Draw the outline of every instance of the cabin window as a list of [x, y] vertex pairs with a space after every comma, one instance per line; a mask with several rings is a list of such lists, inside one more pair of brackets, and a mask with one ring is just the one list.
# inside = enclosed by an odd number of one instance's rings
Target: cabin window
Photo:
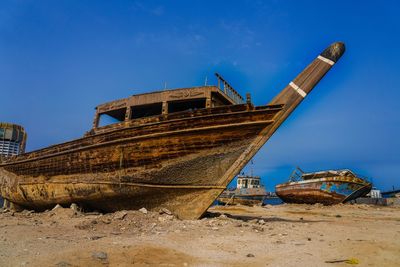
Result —
[[118, 109], [105, 112], [100, 114], [99, 123], [99, 127], [105, 126], [116, 123], [121, 122], [125, 120], [126, 108], [120, 108], [122, 109]]
[[168, 103], [168, 113], [171, 113], [183, 111], [191, 111], [193, 110], [205, 108], [206, 103], [206, 99], [192, 99], [192, 100], [172, 101]]
[[162, 103], [160, 102], [161, 103], [147, 104], [148, 105], [132, 106], [131, 109], [131, 119], [135, 119], [145, 117], [160, 115], [162, 114]]

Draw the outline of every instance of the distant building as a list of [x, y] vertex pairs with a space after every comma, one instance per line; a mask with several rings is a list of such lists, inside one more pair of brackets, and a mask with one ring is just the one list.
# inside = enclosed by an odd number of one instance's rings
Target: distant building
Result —
[[7, 157], [17, 155], [25, 152], [25, 148], [27, 135], [23, 127], [15, 124], [5, 123], [0, 123], [0, 157]]
[[[3, 158], [17, 155], [25, 152], [25, 148], [27, 135], [23, 127], [15, 124], [5, 123], [0, 123], [0, 162], [2, 157]], [[0, 207], [3, 206], [3, 200], [0, 195]]]

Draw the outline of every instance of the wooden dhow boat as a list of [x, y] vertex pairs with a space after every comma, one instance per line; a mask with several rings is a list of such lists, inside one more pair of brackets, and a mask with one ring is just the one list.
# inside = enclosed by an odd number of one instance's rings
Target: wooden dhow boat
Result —
[[[200, 217], [246, 164], [266, 142], [283, 122], [311, 91], [319, 81], [341, 57], [345, 50], [344, 43], [338, 42], [329, 46], [266, 106], [254, 106], [248, 96], [246, 101], [218, 74], [218, 86], [207, 86], [170, 90], [137, 95], [107, 103], [98, 106], [92, 129], [82, 138], [9, 158], [0, 164], [0, 186], [1, 194], [15, 209], [24, 208], [44, 210], [52, 207], [56, 204], [66, 205], [77, 203], [82, 206], [108, 212], [124, 209], [138, 209], [144, 207], [153, 211], [165, 207], [182, 219], [195, 219]], [[98, 125], [102, 116], [108, 116], [119, 122], [106, 126]]]
[[350, 170], [332, 170], [309, 173], [304, 173], [299, 167], [296, 170], [292, 172], [289, 182], [276, 185], [276, 194], [286, 203], [312, 204], [319, 203], [329, 205], [344, 203], [366, 195], [371, 191], [372, 184], [365, 179], [361, 178]]

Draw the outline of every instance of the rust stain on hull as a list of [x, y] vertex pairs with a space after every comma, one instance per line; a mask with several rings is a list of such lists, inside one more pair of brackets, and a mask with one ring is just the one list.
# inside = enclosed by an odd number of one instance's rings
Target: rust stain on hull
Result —
[[[123, 209], [137, 209], [143, 207], [155, 210], [165, 206], [182, 219], [198, 219], [222, 192], [230, 182], [265, 143], [282, 123], [333, 65], [317, 57], [293, 82], [302, 90], [296, 89], [290, 84], [267, 106], [254, 107], [251, 103], [243, 104], [234, 104], [229, 96], [225, 100], [214, 87], [193, 88], [195, 93], [191, 94], [191, 89], [179, 90], [142, 95], [109, 103], [98, 107], [93, 129], [82, 138], [21, 155], [0, 163], [0, 192], [3, 197], [16, 205], [41, 210], [51, 207], [58, 203], [67, 205], [73, 202], [104, 211], [113, 211]], [[168, 99], [202, 97], [206, 95], [205, 108], [182, 112], [168, 113]], [[151, 104], [151, 98], [159, 98], [162, 102], [162, 115], [141, 118], [132, 118], [132, 112], [140, 113], [140, 108], [128, 106], [140, 101]], [[121, 118], [121, 122], [111, 126], [97, 127], [100, 111]], [[334, 43], [321, 54], [335, 62], [338, 58], [336, 47], [340, 47], [340, 56], [345, 51], [342, 43]], [[230, 88], [233, 93], [233, 99], [238, 99], [237, 92]], [[178, 108], [180, 104], [176, 103], [169, 109]], [[151, 112], [159, 107], [152, 107]]]
[[[356, 177], [353, 173], [344, 175], [343, 172], [329, 171], [330, 172], [337, 172], [337, 175], [327, 175], [324, 177], [312, 179], [307, 179], [300, 181], [291, 182], [280, 184], [276, 186], [276, 193], [285, 203], [311, 204], [320, 203], [326, 205], [330, 205], [342, 203], [364, 196], [371, 190], [372, 184], [360, 178]], [[323, 172], [322, 172], [317, 176], [323, 176]]]

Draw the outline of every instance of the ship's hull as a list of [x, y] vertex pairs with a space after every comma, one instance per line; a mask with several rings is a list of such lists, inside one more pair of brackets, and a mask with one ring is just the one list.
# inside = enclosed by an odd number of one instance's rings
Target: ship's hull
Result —
[[276, 186], [276, 193], [283, 201], [287, 203], [309, 204], [322, 203], [320, 204], [330, 205], [342, 203], [364, 196], [371, 190], [372, 186], [371, 184], [358, 178], [350, 177], [342, 177], [334, 177], [315, 179], [293, 182], [282, 184]]
[[273, 125], [273, 118], [282, 110], [280, 106], [248, 110], [244, 105], [233, 112], [219, 109], [215, 116], [190, 116], [187, 120], [159, 123], [146, 135], [136, 133], [144, 130], [133, 127], [114, 132], [84, 138], [77, 141], [48, 148], [32, 154], [18, 157], [14, 161], [4, 165], [0, 168], [1, 196], [21, 207], [42, 210], [49, 208], [57, 204], [68, 205], [73, 202], [103, 211], [113, 211], [123, 209], [137, 209], [143, 207], [155, 210], [165, 206], [180, 217], [190, 219], [200, 217], [224, 189], [247, 161], [239, 161], [233, 171], [231, 167], [244, 155], [250, 156], [258, 150], [253, 144], [262, 137], [264, 131]]
[[223, 205], [239, 205], [237, 204], [251, 206], [258, 205], [262, 205], [265, 197], [265, 195], [254, 195], [256, 196], [248, 195], [236, 195], [230, 198], [228, 197], [220, 197], [218, 198], [218, 202]]
[[252, 206], [255, 205], [262, 205], [263, 201], [266, 197], [267, 196], [267, 192], [265, 191], [264, 187], [260, 187], [256, 188], [238, 188], [233, 191], [226, 190], [219, 196], [218, 201], [220, 204], [227, 205], [238, 205], [236, 204]]

